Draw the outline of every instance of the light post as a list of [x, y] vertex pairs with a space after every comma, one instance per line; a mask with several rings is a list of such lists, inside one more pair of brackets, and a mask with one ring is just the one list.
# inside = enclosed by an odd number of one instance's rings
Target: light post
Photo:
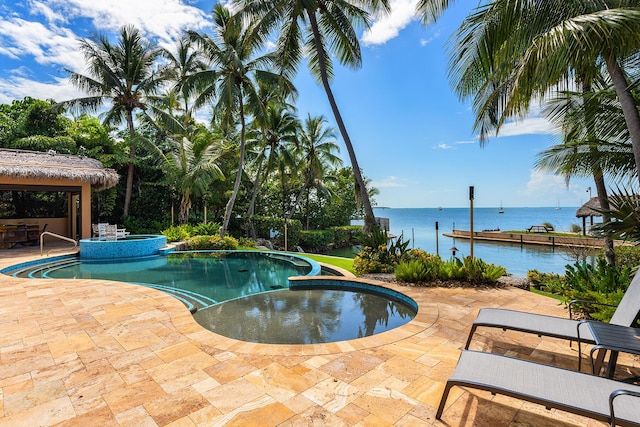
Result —
[[592, 198], [591, 187], [589, 186], [586, 191], [587, 192], [589, 193], [589, 201]]

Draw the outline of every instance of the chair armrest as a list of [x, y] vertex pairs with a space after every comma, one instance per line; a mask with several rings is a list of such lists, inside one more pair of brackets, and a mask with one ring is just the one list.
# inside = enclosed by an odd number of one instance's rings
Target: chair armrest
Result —
[[612, 392], [609, 397], [609, 403], [611, 419], [611, 426], [616, 426], [616, 422], [614, 410], [614, 400], [618, 397], [623, 395], [637, 397], [635, 398], [640, 398], [640, 393], [628, 390], [619, 389]]
[[576, 300], [572, 300], [568, 303], [569, 313], [569, 318], [573, 320], [572, 311], [572, 306], [575, 304], [588, 304], [606, 306], [613, 307], [617, 307], [616, 305], [598, 302], [596, 301], [574, 299]]

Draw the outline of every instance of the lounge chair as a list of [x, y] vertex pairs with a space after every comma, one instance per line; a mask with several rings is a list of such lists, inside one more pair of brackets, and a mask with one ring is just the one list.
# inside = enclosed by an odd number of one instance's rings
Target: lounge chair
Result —
[[[464, 348], [468, 349], [477, 327], [489, 327], [513, 330], [545, 336], [577, 341], [579, 321], [570, 319], [512, 310], [493, 308], [482, 308], [473, 324]], [[609, 323], [624, 326], [630, 326], [637, 320], [640, 310], [640, 271], [635, 275], [624, 296]], [[586, 325], [580, 329], [580, 342], [593, 344], [593, 338]]]
[[445, 407], [450, 390], [454, 386], [474, 388], [508, 396], [543, 405], [548, 409], [555, 408], [601, 421], [609, 422], [611, 426], [620, 425], [640, 426], [640, 386], [628, 384], [605, 378], [515, 358], [495, 354], [464, 350], [461, 354], [456, 368], [446, 384], [435, 418], [440, 420]]

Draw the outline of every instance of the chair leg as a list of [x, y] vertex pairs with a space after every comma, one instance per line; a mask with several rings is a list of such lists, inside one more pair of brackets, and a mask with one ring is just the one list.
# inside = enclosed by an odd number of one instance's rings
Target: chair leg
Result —
[[470, 343], [476, 330], [477, 326], [478, 325], [473, 324], [467, 339], [464, 349], [467, 350], [468, 350]]
[[440, 420], [445, 407], [449, 392], [453, 385], [450, 381], [447, 381], [445, 387], [435, 418], [439, 420]]

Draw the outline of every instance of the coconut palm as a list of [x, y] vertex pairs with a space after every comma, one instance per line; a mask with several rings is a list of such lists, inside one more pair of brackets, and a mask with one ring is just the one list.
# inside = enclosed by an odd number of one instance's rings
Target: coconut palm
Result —
[[247, 214], [249, 219], [252, 237], [256, 238], [252, 218], [255, 212], [255, 206], [259, 190], [267, 180], [270, 174], [276, 167], [276, 161], [283, 162], [290, 166], [294, 164], [294, 150], [298, 143], [298, 131], [300, 124], [296, 115], [292, 112], [293, 107], [275, 98], [267, 102], [266, 115], [262, 117], [256, 117], [253, 122], [257, 135], [253, 149], [255, 155], [252, 162], [255, 170], [255, 176], [253, 189]]
[[333, 77], [333, 57], [337, 58], [340, 64], [359, 69], [362, 62], [362, 57], [356, 29], [369, 27], [372, 14], [389, 11], [388, 0], [341, 1], [329, 0], [237, 0], [243, 15], [255, 25], [257, 39], [263, 42], [275, 31], [279, 36], [275, 53], [279, 70], [282, 74], [295, 73], [304, 54], [308, 54], [308, 63], [311, 73], [323, 86], [342, 137], [348, 152], [353, 171], [357, 189], [365, 210], [365, 229], [375, 228], [375, 217], [352, 143], [332, 92], [330, 82]]
[[326, 126], [327, 120], [322, 116], [313, 117], [309, 114], [302, 127], [299, 133], [299, 141], [300, 165], [303, 178], [302, 187], [298, 195], [296, 206], [302, 195], [306, 193], [306, 205], [307, 209], [306, 228], [308, 228], [308, 211], [310, 190], [314, 188], [318, 191], [325, 190], [324, 182], [328, 176], [328, 170], [342, 166], [342, 161], [335, 153], [339, 152], [339, 147], [335, 141], [336, 134], [335, 129]]
[[[589, 84], [582, 82], [583, 92], [563, 92], [549, 104], [547, 116], [562, 130], [564, 143], [546, 150], [539, 157], [537, 167], [563, 174], [568, 178], [573, 175], [593, 177], [599, 204], [605, 211], [609, 210], [609, 205], [605, 180], [605, 174], [610, 175], [620, 174], [628, 164], [630, 153], [633, 167], [633, 155], [627, 142], [628, 134], [625, 127], [621, 132], [620, 127], [613, 127], [609, 125], [616, 122], [615, 118], [622, 116], [617, 104], [610, 96], [610, 92], [606, 91], [594, 92]], [[605, 237], [605, 257], [610, 264], [615, 264], [615, 254], [612, 240]], [[607, 213], [603, 213], [603, 222], [607, 222], [611, 219]]]
[[97, 111], [106, 102], [110, 104], [104, 115], [103, 125], [108, 126], [118, 125], [125, 121], [128, 130], [129, 156], [123, 217], [128, 217], [132, 193], [136, 155], [136, 136], [134, 118], [135, 111], [145, 114], [154, 109], [147, 101], [147, 97], [156, 93], [160, 89], [165, 77], [157, 67], [157, 60], [162, 52], [144, 39], [136, 28], [132, 26], [121, 27], [118, 43], [113, 45], [106, 36], [102, 35], [95, 42], [86, 39], [80, 40], [80, 47], [88, 64], [89, 76], [67, 69], [72, 84], [86, 92], [89, 96], [62, 102], [58, 105], [67, 108], [73, 108], [85, 111]]
[[220, 146], [212, 133], [200, 125], [198, 131], [189, 138], [184, 135], [177, 134], [163, 141], [163, 146], [168, 147], [166, 152], [157, 146], [153, 145], [167, 175], [167, 179], [181, 196], [178, 222], [182, 224], [187, 222], [193, 196], [202, 195], [213, 180], [225, 178], [218, 165], [218, 161], [221, 154]]
[[246, 118], [248, 111], [256, 111], [258, 116], [264, 114], [264, 108], [259, 97], [256, 81], [264, 80], [280, 83], [284, 92], [292, 92], [292, 84], [277, 74], [268, 71], [274, 61], [270, 54], [257, 56], [258, 47], [249, 36], [251, 28], [245, 28], [237, 15], [233, 15], [219, 3], [213, 8], [214, 32], [213, 37], [195, 32], [189, 32], [190, 39], [195, 42], [203, 55], [210, 64], [211, 68], [193, 74], [187, 81], [188, 87], [199, 91], [195, 106], [201, 106], [208, 101], [215, 100], [214, 111], [229, 125], [239, 120], [240, 133], [238, 167], [232, 193], [226, 206], [220, 234], [223, 237], [226, 232], [236, 199], [239, 193], [245, 158]]
[[[531, 101], [544, 96], [559, 85], [570, 83], [575, 76], [590, 79], [580, 73], [599, 60], [603, 61], [610, 76], [622, 109], [633, 147], [636, 169], [640, 172], [640, 118], [624, 68], [624, 58], [640, 48], [640, 5], [639, 1], [621, 2], [616, 0], [595, 2], [547, 0], [540, 2], [531, 2], [519, 0], [497, 0], [481, 6], [465, 20], [458, 31], [450, 60], [451, 78], [457, 82], [456, 90], [462, 98], [473, 97], [476, 116], [476, 127], [483, 139], [495, 131], [509, 118], [523, 116], [528, 112]], [[419, 0], [418, 9], [424, 23], [436, 18], [448, 7], [449, 0]]]
[[187, 38], [182, 38], [176, 43], [175, 50], [164, 49], [163, 54], [167, 60], [167, 68], [168, 74], [175, 84], [170, 92], [175, 97], [176, 103], [180, 102], [180, 109], [184, 115], [183, 124], [185, 125], [192, 119], [193, 107], [192, 96], [195, 90], [186, 84], [188, 78], [198, 72], [206, 70], [207, 66], [202, 57], [201, 52], [194, 48], [191, 40]]

